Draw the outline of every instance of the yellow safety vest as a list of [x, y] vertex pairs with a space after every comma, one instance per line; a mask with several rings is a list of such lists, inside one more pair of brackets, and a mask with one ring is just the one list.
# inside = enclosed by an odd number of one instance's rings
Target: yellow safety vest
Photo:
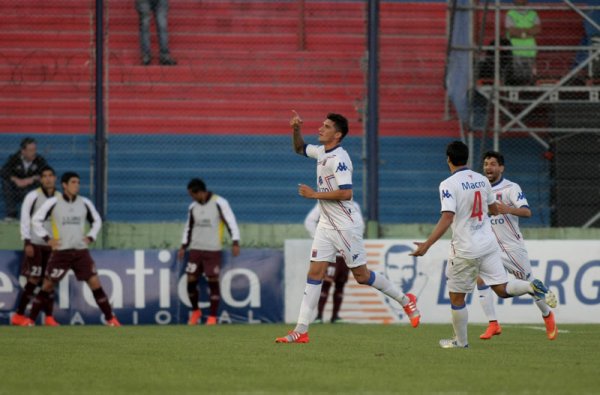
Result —
[[[528, 29], [534, 27], [537, 14], [534, 10], [530, 10], [525, 14], [521, 13], [516, 10], [508, 10], [508, 16], [513, 20], [515, 27]], [[507, 37], [510, 39], [512, 47], [536, 47], [536, 40], [532, 37], [523, 38]], [[535, 57], [537, 52], [537, 51], [533, 49], [525, 50], [513, 49], [513, 54], [517, 56], [526, 57]]]

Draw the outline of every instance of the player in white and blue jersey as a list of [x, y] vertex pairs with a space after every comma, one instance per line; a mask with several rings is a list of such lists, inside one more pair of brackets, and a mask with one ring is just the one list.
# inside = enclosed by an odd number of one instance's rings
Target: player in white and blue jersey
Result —
[[315, 159], [317, 163], [317, 190], [303, 184], [299, 184], [298, 193], [305, 198], [318, 200], [321, 213], [311, 249], [310, 266], [297, 324], [294, 330], [286, 336], [276, 338], [276, 343], [309, 343], [308, 330], [310, 320], [319, 300], [323, 280], [330, 262], [335, 262], [337, 253], [340, 253], [358, 283], [372, 286], [402, 305], [413, 327], [418, 327], [420, 314], [416, 306], [416, 297], [411, 294], [405, 294], [382, 274], [377, 274], [367, 269], [366, 255], [360, 222], [360, 212], [356, 210], [352, 202], [352, 162], [348, 154], [341, 146], [341, 142], [348, 132], [348, 120], [340, 114], [329, 113], [319, 130], [319, 145], [305, 144], [301, 132], [302, 121], [296, 111], [290, 121], [293, 132], [293, 145], [296, 153]]
[[452, 316], [452, 321], [455, 337], [451, 339], [443, 339], [439, 341], [441, 348], [468, 348], [468, 335], [467, 331], [468, 315], [465, 300], [466, 293], [472, 293], [479, 275], [499, 297], [507, 298], [531, 293], [536, 299], [545, 299], [550, 304], [556, 304], [556, 298], [539, 279], [531, 282], [518, 279], [509, 280], [501, 262], [500, 251], [492, 231], [488, 213], [498, 214], [497, 203], [489, 182], [484, 176], [471, 170], [467, 166], [469, 151], [467, 146], [458, 140], [447, 145], [446, 153], [449, 169], [452, 175], [442, 182], [439, 187], [441, 203], [441, 217], [428, 239], [424, 243], [416, 242], [417, 248], [411, 255], [416, 256], [423, 256], [434, 243], [451, 227], [453, 231], [446, 273]]
[[[519, 228], [519, 217], [527, 218], [531, 216], [531, 211], [527, 200], [521, 188], [518, 184], [503, 177], [504, 169], [504, 156], [497, 151], [488, 151], [483, 156], [483, 173], [491, 183], [492, 191], [496, 197], [499, 214], [491, 217], [492, 230], [501, 249], [502, 262], [506, 270], [516, 278], [530, 281], [533, 280], [531, 266], [524, 240]], [[480, 335], [480, 339], [487, 340], [493, 336], [501, 334], [502, 330], [495, 315], [494, 300], [492, 292], [482, 279], [478, 279], [479, 300], [488, 319], [489, 323], [488, 327], [484, 333]], [[554, 340], [558, 333], [553, 312], [546, 302], [540, 299], [534, 301], [542, 314], [546, 329], [546, 333], [549, 340]]]

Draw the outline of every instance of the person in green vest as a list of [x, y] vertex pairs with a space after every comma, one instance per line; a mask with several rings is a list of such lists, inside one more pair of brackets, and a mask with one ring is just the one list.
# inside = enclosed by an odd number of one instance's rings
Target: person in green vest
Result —
[[528, 4], [528, 0], [512, 0], [517, 8], [510, 10], [506, 13], [505, 24], [507, 38], [511, 41], [513, 58], [512, 69], [513, 79], [517, 85], [528, 85], [534, 82], [534, 78], [536, 73], [535, 61], [537, 52], [536, 47], [536, 37], [541, 31], [541, 24], [540, 19], [536, 11], [525, 8]]

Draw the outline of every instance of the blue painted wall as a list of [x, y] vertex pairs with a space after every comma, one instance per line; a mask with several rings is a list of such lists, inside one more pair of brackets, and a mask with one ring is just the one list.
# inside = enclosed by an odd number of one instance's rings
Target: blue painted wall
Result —
[[[193, 177], [203, 178], [209, 188], [228, 199], [240, 223], [300, 223], [314, 203], [297, 196], [297, 183], [315, 184], [315, 164], [313, 160], [294, 154], [291, 147], [291, 138], [287, 136], [159, 135], [115, 135], [109, 137], [108, 160], [108, 207], [107, 220], [145, 222], [184, 221], [190, 199], [186, 190], [187, 181]], [[438, 184], [449, 175], [445, 160], [445, 146], [451, 140], [446, 138], [403, 138], [380, 138], [380, 218], [382, 223], [435, 223], [439, 216]], [[502, 139], [502, 149], [507, 159], [506, 170], [507, 177], [520, 183], [526, 193], [534, 213], [533, 217], [523, 222], [523, 226], [549, 226], [550, 164], [542, 157], [543, 149], [530, 138]], [[38, 141], [39, 150], [59, 174], [68, 170], [76, 170], [82, 177], [82, 195], [91, 195], [90, 179], [93, 148], [89, 136], [67, 136], [33, 135]], [[363, 204], [363, 182], [362, 139], [357, 137], [349, 137], [343, 142], [354, 162], [354, 198]], [[0, 134], [0, 158], [4, 161], [9, 154], [15, 151], [23, 135]], [[4, 213], [3, 202], [0, 206], [0, 219]], [[306, 142], [317, 142], [310, 135]], [[475, 157], [480, 156], [477, 146]]]

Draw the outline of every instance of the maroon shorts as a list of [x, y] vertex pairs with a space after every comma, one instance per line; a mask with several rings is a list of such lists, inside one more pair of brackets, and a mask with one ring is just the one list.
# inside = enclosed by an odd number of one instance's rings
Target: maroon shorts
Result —
[[330, 279], [335, 283], [345, 283], [348, 281], [349, 271], [350, 271], [344, 260], [341, 256], [336, 256], [336, 263], [329, 263], [327, 270], [326, 276]]
[[32, 244], [34, 252], [34, 257], [27, 257], [25, 254], [21, 270], [21, 274], [26, 277], [43, 277], [47, 266], [48, 261], [52, 252], [51, 246]]
[[67, 273], [69, 269], [72, 269], [78, 281], [86, 281], [93, 276], [97, 274], [95, 264], [87, 248], [82, 250], [59, 250], [53, 251], [48, 263], [46, 271], [46, 277], [55, 282], [60, 281]]
[[222, 251], [212, 251], [190, 250], [188, 261], [185, 271], [188, 274], [198, 276], [204, 273], [206, 277], [219, 277], [222, 255]]

